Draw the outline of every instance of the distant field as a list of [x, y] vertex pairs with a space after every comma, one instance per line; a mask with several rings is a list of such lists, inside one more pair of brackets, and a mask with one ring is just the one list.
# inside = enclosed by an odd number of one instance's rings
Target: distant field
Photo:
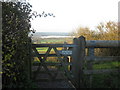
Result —
[[[67, 32], [37, 32], [35, 33], [34, 33], [32, 38], [34, 43], [47, 43], [45, 44], [50, 43], [61, 43], [68, 42], [68, 43], [72, 41], [71, 33]], [[44, 37], [44, 38], [43, 39], [43, 37]], [[48, 38], [47, 39], [47, 37], [48, 37]]]
[[33, 43], [37, 44], [35, 43], [40, 44], [40, 43], [43, 44], [51, 44], [49, 43], [56, 44], [63, 44], [64, 42], [71, 43], [73, 42], [73, 38], [33, 38]]
[[52, 38], [54, 39], [48, 38], [50, 39], [45, 38], [47, 39], [41, 39], [40, 43], [47, 43], [45, 44], [50, 43], [63, 43], [67, 40], [63, 39], [56, 39]]
[[70, 33], [66, 32], [36, 32], [32, 35], [35, 37], [46, 36], [70, 36]]

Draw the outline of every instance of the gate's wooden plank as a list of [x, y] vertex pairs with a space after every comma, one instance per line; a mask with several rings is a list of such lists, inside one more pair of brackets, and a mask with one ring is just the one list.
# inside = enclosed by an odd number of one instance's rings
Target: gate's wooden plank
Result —
[[[49, 66], [61, 66], [63, 64], [59, 63], [53, 63], [47, 62], [49, 63], [45, 62], [46, 65]], [[69, 63], [65, 62], [66, 67], [68, 65], [72, 65], [72, 63], [70, 61]], [[38, 63], [33, 63], [33, 66], [38, 66], [40, 64]]]
[[63, 44], [32, 44], [32, 47], [76, 47], [76, 45], [72, 44], [65, 44], [67, 45]]
[[[46, 57], [57, 57], [57, 54], [50, 54]], [[38, 54], [39, 56], [43, 57], [47, 54]], [[71, 54], [64, 54], [67, 56], [71, 56]], [[36, 55], [32, 55], [35, 57], [36, 57]], [[62, 55], [62, 54], [61, 53], [61, 55]]]
[[[51, 70], [49, 71], [54, 74], [55, 73], [65, 73], [63, 71]], [[45, 74], [46, 73], [47, 75], [47, 72], [45, 71], [39, 71], [40, 74]], [[33, 70], [33, 72], [34, 72], [34, 71]]]

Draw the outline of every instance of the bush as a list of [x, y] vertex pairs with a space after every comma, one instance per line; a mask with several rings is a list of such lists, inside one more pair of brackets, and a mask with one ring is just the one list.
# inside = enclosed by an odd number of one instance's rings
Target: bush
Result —
[[29, 39], [28, 35], [30, 31], [30, 26], [31, 28], [30, 22], [31, 14], [30, 16], [31, 9], [31, 5], [28, 3], [16, 2], [18, 3], [8, 2], [2, 2], [2, 57], [2, 67], [3, 71], [2, 78], [3, 88], [19, 88], [26, 87], [26, 88], [30, 86], [31, 85], [28, 85], [30, 82], [28, 71], [28, 62], [30, 59], [30, 47], [29, 47], [31, 42], [30, 41], [30, 37]]

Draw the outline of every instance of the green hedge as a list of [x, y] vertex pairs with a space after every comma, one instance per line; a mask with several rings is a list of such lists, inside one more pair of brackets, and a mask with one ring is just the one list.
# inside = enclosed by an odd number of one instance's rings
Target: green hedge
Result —
[[31, 5], [28, 3], [23, 3], [19, 2], [15, 3], [11, 2], [2, 2], [2, 57], [2, 68], [3, 72], [2, 77], [2, 84], [3, 88], [26, 88], [31, 87], [30, 83], [29, 72], [29, 67], [28, 62], [30, 59], [30, 47], [29, 47], [31, 43], [29, 38], [28, 35], [30, 33], [30, 29], [31, 25], [30, 22], [31, 14], [30, 16], [31, 9]]

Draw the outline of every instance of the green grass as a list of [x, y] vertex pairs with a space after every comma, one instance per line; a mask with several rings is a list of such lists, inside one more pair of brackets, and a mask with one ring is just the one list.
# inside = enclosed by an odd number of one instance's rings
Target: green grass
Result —
[[[44, 54], [47, 52], [48, 48], [49, 47], [42, 47], [40, 48], [36, 48], [39, 53]], [[55, 54], [55, 52], [53, 48], [52, 48], [50, 52], [50, 54]], [[64, 48], [57, 48], [57, 50], [62, 50]]]
[[39, 52], [42, 51], [42, 52], [45, 51], [43, 52], [47, 51], [48, 47], [43, 47], [41, 48], [36, 48], [38, 52], [39, 50]]
[[116, 68], [120, 67], [120, 62], [116, 62], [118, 61], [114, 62], [105, 62], [98, 64], [94, 64], [93, 67], [95, 69], [109, 69]]
[[62, 39], [55, 40], [57, 39], [46, 39], [39, 41], [42, 43], [57, 43], [64, 42], [64, 39], [60, 40]]
[[41, 44], [61, 44], [65, 42], [72, 43], [73, 39], [71, 38], [43, 38], [45, 39], [36, 40], [38, 41], [34, 43]]
[[[97, 74], [93, 74], [92, 77], [92, 86], [90, 87], [95, 88], [120, 88], [120, 84], [119, 80], [120, 82], [120, 77], [119, 72], [115, 73], [109, 73]], [[94, 70], [107, 69], [111, 69], [120, 68], [120, 62], [114, 61], [116, 62], [110, 61], [112, 62], [102, 62], [95, 64], [93, 64], [93, 68]], [[85, 87], [89, 88], [90, 86], [90, 75], [84, 75], [84, 83]]]

